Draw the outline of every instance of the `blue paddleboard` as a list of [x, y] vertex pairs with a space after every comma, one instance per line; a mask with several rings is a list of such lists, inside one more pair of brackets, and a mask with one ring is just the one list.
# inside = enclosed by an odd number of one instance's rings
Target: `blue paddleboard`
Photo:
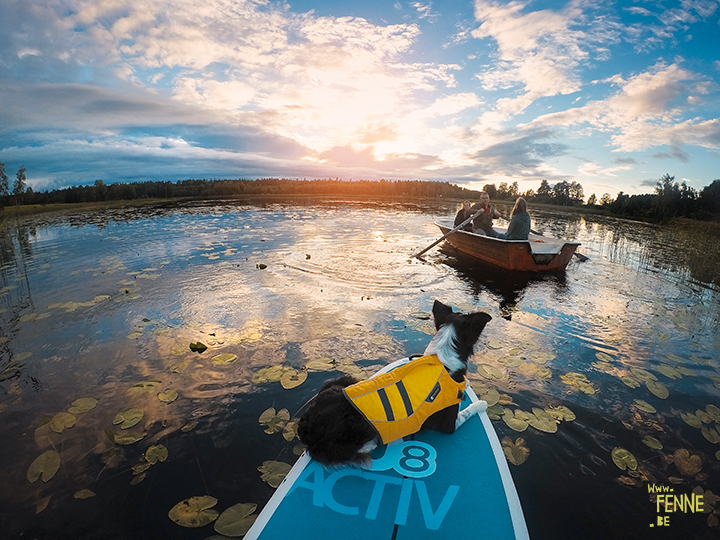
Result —
[[[378, 448], [372, 453], [373, 465], [371, 469], [350, 468], [328, 469], [311, 459], [307, 452], [300, 457], [245, 536], [245, 540], [308, 539], [336, 539], [411, 540], [460, 538], [470, 534], [473, 538], [519, 540], [529, 538], [522, 510], [501, 445], [485, 411], [469, 418], [453, 435], [424, 431]], [[479, 400], [468, 384], [461, 409]], [[403, 358], [380, 371], [385, 372], [405, 363], [409, 360]]]

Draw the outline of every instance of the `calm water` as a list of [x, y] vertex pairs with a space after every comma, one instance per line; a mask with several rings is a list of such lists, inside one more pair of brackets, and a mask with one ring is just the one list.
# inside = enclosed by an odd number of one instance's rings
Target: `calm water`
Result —
[[[208, 494], [218, 499], [218, 512], [238, 503], [255, 503], [261, 509], [274, 491], [257, 470], [265, 461], [295, 462], [298, 442], [280, 431], [268, 435], [258, 419], [270, 407], [294, 414], [326, 379], [344, 371], [367, 375], [388, 362], [423, 350], [433, 332], [428, 313], [435, 297], [462, 310], [484, 310], [493, 315], [473, 359], [472, 385], [492, 402], [499, 439], [524, 440], [529, 452], [526, 462], [511, 466], [532, 539], [585, 538], [717, 538], [719, 512], [669, 514], [669, 526], [650, 528], [659, 516], [647, 486], [667, 486], [681, 495], [701, 486], [708, 509], [720, 490], [720, 306], [717, 240], [677, 236], [657, 227], [624, 221], [534, 212], [534, 228], [579, 241], [590, 261], [573, 260], [564, 274], [530, 278], [497, 273], [461, 258], [450, 247], [434, 248], [423, 262], [410, 257], [439, 236], [433, 220], [452, 220], [456, 206], [315, 201], [280, 204], [197, 203], [182, 206], [92, 211], [8, 221], [0, 234], [0, 538], [95, 539], [133, 538], [202, 539], [213, 536], [212, 526], [186, 530], [168, 519], [168, 510], [185, 498]], [[576, 416], [560, 422], [554, 434], [506, 422], [509, 413], [564, 405]], [[48, 451], [56, 452], [62, 464], [50, 481], [28, 481], [28, 470], [36, 458]], [[638, 462], [634, 471], [623, 470], [612, 461], [615, 448], [624, 448]], [[60, 416], [80, 397], [98, 400], [93, 410]], [[143, 457], [149, 446], [166, 447], [168, 459], [150, 466]], [[132, 444], [113, 444], [106, 431], [143, 437]], [[143, 415], [136, 425], [122, 430], [122, 423], [130, 408]], [[307, 372], [307, 380], [288, 390], [277, 379], [282, 372], [297, 384]], [[333, 371], [303, 370], [329, 361], [335, 361]], [[209, 349], [193, 353], [188, 346], [200, 341]], [[274, 366], [278, 376], [269, 380], [266, 368]]]

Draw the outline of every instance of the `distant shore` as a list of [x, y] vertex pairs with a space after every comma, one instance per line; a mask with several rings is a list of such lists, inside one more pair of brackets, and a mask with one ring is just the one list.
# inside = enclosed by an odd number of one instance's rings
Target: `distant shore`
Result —
[[[308, 199], [372, 201], [417, 203], [426, 202], [456, 204], [459, 208], [464, 198], [447, 198], [412, 196], [379, 195], [371, 197], [354, 195], [331, 195], [313, 196], [305, 194], [248, 194], [232, 196], [156, 198], [144, 198], [73, 203], [59, 203], [20, 205], [10, 205], [0, 208], [0, 224], [3, 225], [9, 220], [20, 217], [54, 212], [58, 213], [100, 208], [110, 209], [172, 204], [195, 201], [246, 201], [250, 202], [265, 201], [277, 202]], [[632, 220], [629, 216], [616, 216], [599, 207], [577, 206], [563, 206], [534, 203], [529, 208], [531, 215], [533, 209], [568, 213], [576, 215], [581, 214], [601, 215]], [[702, 221], [686, 218], [673, 218], [667, 225], [687, 230], [720, 235], [720, 221]], [[508, 214], [511, 210], [515, 201], [509, 200], [493, 200], [492, 203]]]

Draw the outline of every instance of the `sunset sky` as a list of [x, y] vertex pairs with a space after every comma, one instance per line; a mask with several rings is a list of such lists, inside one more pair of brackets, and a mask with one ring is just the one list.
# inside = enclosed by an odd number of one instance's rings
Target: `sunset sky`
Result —
[[587, 194], [651, 193], [657, 180], [667, 173], [699, 190], [720, 177], [720, 0], [449, 1], [337, 0], [2, 0], [0, 7], [0, 159], [12, 181], [21, 165], [27, 168], [28, 184], [38, 191], [82, 184], [201, 178], [308, 178], [445, 180], [477, 190], [485, 183], [518, 182], [521, 191], [538, 188], [540, 181], [579, 181]]

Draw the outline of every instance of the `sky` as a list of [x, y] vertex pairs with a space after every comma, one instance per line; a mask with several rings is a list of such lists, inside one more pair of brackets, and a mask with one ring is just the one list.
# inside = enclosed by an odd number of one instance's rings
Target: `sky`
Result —
[[12, 183], [19, 168], [25, 166], [28, 185], [38, 192], [96, 182], [176, 181], [193, 178], [320, 178], [448, 181], [475, 190], [487, 183], [517, 182], [521, 192], [539, 187], [541, 180], [579, 182], [587, 195], [652, 193], [657, 181], [666, 173], [698, 190], [720, 178], [720, 0], [579, 0], [561, 1], [435, 0], [289, 1], [269, 0], [2, 0], [0, 7], [0, 158]]

